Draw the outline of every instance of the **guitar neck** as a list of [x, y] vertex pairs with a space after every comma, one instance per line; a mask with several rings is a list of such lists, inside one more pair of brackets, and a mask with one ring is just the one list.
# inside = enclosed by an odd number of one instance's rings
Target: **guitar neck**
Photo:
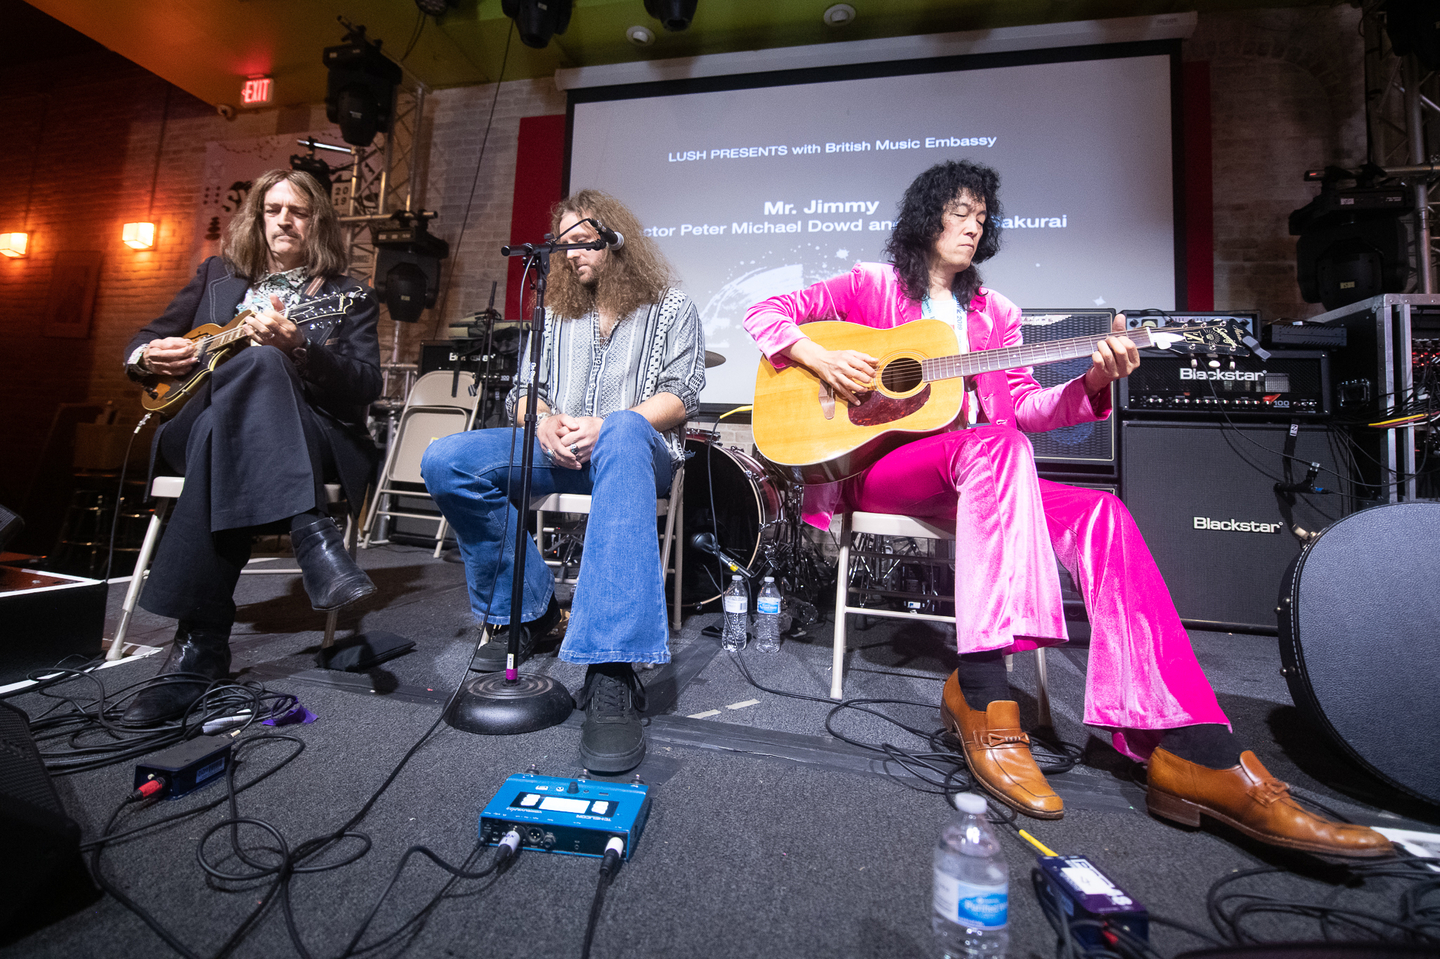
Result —
[[[971, 376], [989, 372], [1033, 366], [1090, 356], [1105, 336], [1088, 335], [1079, 337], [927, 359], [921, 361], [922, 377], [928, 381]], [[1148, 327], [1125, 332], [1139, 349], [1154, 346]]]

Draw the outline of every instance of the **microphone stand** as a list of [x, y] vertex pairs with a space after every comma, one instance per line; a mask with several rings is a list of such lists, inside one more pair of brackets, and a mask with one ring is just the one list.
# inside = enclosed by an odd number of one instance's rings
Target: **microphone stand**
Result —
[[531, 324], [530, 377], [526, 398], [520, 465], [520, 492], [516, 526], [506, 668], [502, 673], [487, 674], [464, 683], [444, 717], [450, 726], [477, 734], [510, 735], [547, 728], [563, 722], [574, 708], [573, 698], [565, 687], [547, 676], [517, 674], [522, 629], [528, 629], [521, 623], [526, 555], [526, 518], [532, 485], [533, 453], [537, 423], [539, 365], [545, 333], [544, 298], [552, 254], [574, 249], [599, 250], [608, 246], [603, 239], [585, 243], [559, 243], [548, 233], [543, 243], [501, 247], [502, 256], [524, 256], [535, 275], [535, 301]]

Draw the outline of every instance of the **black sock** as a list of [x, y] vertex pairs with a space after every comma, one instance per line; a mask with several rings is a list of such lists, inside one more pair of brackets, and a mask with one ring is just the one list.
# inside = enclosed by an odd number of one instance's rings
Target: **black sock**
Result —
[[996, 650], [961, 655], [957, 678], [969, 707], [974, 710], [985, 710], [991, 702], [1013, 699], [1009, 689], [1004, 660], [1004, 652]]
[[1165, 731], [1159, 746], [1185, 760], [1214, 769], [1229, 769], [1239, 764], [1241, 747], [1237, 737], [1223, 725], [1213, 724], [1205, 724], [1174, 728]]
[[290, 521], [290, 531], [293, 532], [311, 524], [326, 517], [326, 515], [323, 511], [316, 509], [315, 509], [293, 516]]

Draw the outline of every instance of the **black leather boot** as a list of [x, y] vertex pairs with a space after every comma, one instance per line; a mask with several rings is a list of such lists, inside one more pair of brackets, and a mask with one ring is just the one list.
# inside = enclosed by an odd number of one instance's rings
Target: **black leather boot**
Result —
[[290, 532], [295, 559], [301, 568], [303, 584], [314, 609], [324, 611], [342, 608], [375, 592], [376, 587], [366, 573], [360, 569], [345, 547], [343, 534], [333, 519], [324, 517]]
[[123, 713], [122, 722], [133, 725], [152, 725], [183, 716], [214, 680], [227, 678], [230, 667], [229, 628], [203, 627], [181, 622], [178, 627], [174, 643], [158, 675], [188, 674], [156, 685], [141, 691]]

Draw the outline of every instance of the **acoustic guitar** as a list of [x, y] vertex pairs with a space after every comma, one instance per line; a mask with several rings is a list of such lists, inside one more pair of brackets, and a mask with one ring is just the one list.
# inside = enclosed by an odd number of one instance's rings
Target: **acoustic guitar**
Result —
[[[1089, 357], [1109, 333], [959, 354], [955, 330], [941, 320], [921, 319], [885, 330], [841, 321], [820, 321], [803, 324], [805, 334], [827, 350], [858, 350], [879, 358], [874, 388], [857, 395], [860, 403], [851, 407], [812, 371], [795, 363], [780, 370], [762, 358], [757, 373], [752, 423], [755, 446], [770, 462], [798, 469], [804, 482], [834, 482], [858, 474], [881, 457], [907, 443], [945, 430], [961, 413], [965, 376]], [[1125, 332], [1140, 348], [1153, 347], [1197, 354], [1249, 354], [1236, 323], [1228, 321], [1193, 326], [1133, 329]]]
[[[185, 338], [196, 342], [197, 366], [179, 378], [156, 375], [143, 379], [142, 407], [165, 419], [173, 417], [203, 386], [215, 369], [242, 349], [250, 346], [251, 338], [243, 323], [255, 312], [247, 309], [224, 327], [213, 324], [204, 324], [185, 334]], [[334, 293], [296, 304], [287, 312], [287, 317], [303, 334], [308, 345], [323, 343], [331, 337], [351, 307], [370, 294], [353, 290]]]

